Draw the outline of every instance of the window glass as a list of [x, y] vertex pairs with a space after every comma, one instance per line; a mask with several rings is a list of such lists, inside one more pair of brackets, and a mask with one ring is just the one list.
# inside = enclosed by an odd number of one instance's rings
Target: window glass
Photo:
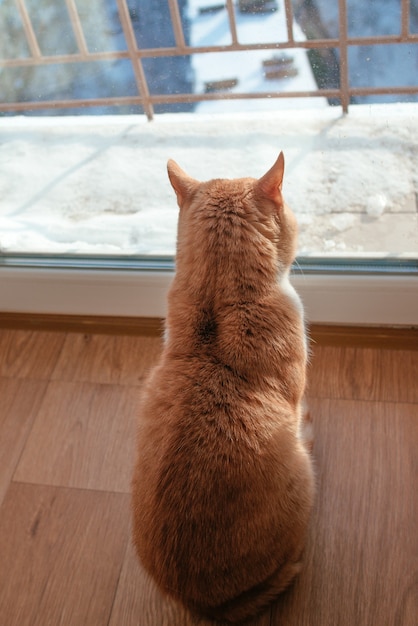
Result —
[[418, 0], [346, 0], [88, 0], [0, 0], [0, 255], [26, 254], [143, 257], [172, 257], [175, 250], [177, 207], [164, 170], [167, 158], [174, 157], [197, 178], [261, 175], [282, 148], [286, 152], [286, 193], [300, 221], [300, 258], [337, 258], [416, 259], [418, 255], [417, 182], [416, 169], [418, 137]]

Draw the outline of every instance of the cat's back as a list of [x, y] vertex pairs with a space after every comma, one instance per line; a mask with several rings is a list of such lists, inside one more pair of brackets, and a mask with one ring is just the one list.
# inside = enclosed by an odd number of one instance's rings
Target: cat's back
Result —
[[255, 613], [286, 586], [300, 569], [300, 558], [313, 495], [313, 477], [309, 456], [299, 438], [300, 402], [304, 390], [306, 356], [302, 309], [285, 281], [294, 255], [294, 223], [277, 192], [283, 167], [280, 157], [267, 178], [199, 183], [175, 168], [169, 174], [180, 204], [176, 272], [168, 298], [167, 336], [162, 358], [145, 383], [139, 421], [137, 460], [133, 483], [134, 539], [139, 557], [162, 589], [203, 613], [237, 622]]
[[[177, 569], [182, 562], [194, 569], [193, 554], [204, 553], [207, 566], [213, 558], [215, 568], [221, 553], [227, 551], [233, 564], [242, 550], [243, 531], [248, 542], [254, 533], [266, 543], [265, 551], [277, 549], [278, 529], [284, 529], [289, 492], [283, 501], [280, 495], [286, 493], [290, 471], [292, 475], [293, 489], [297, 490], [299, 458], [294, 449], [298, 444], [294, 426], [295, 417], [291, 408], [274, 387], [268, 392], [245, 383], [230, 370], [219, 363], [204, 359], [179, 361], [173, 363], [169, 360], [156, 370], [149, 381], [152, 386], [143, 403], [140, 420], [137, 463], [135, 475], [135, 496], [139, 534], [137, 540], [143, 557], [152, 570], [164, 553], [170, 553]], [[301, 484], [306, 479], [301, 473]]]
[[148, 393], [140, 418], [138, 457], [134, 478], [134, 538], [136, 547], [143, 564], [162, 588], [180, 598], [188, 605], [201, 608], [217, 606], [268, 579], [291, 554], [298, 562], [312, 499], [312, 476], [307, 455], [297, 438], [294, 412], [276, 390], [260, 392], [238, 380], [233, 373], [219, 364], [203, 361], [191, 362], [166, 363], [151, 375], [150, 383], [165, 386], [157, 393]]

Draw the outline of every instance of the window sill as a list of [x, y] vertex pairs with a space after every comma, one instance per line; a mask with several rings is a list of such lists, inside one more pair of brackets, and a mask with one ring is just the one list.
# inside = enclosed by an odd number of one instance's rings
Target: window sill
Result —
[[[166, 313], [166, 297], [173, 275], [173, 271], [143, 271], [19, 268], [0, 268], [1, 311], [12, 313], [85, 315], [164, 318]], [[324, 274], [293, 275], [292, 282], [304, 302], [307, 320], [311, 323], [332, 324], [389, 325], [418, 326], [418, 278], [413, 275]]]

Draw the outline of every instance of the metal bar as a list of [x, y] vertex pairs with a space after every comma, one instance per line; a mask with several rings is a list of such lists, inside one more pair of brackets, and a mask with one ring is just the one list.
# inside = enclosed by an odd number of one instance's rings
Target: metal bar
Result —
[[366, 95], [382, 95], [393, 94], [397, 95], [406, 94], [418, 94], [418, 86], [397, 86], [395, 87], [351, 87], [350, 92], [353, 96], [357, 95], [361, 96]]
[[[327, 48], [339, 48], [339, 39], [318, 39], [312, 40], [277, 43], [273, 42], [260, 44], [233, 44], [214, 46], [187, 46], [181, 50], [175, 47], [154, 48], [142, 49], [136, 53], [142, 58], [202, 54], [216, 52], [243, 51], [278, 49], [290, 49], [299, 48], [304, 49]], [[126, 51], [105, 51], [94, 53], [90, 52], [86, 55], [80, 54], [42, 56], [36, 59], [30, 58], [0, 59], [0, 67], [18, 67], [23, 66], [57, 64], [66, 63], [89, 62], [118, 59], [130, 59], [130, 53]], [[405, 43], [400, 36], [392, 35], [382, 37], [362, 37], [348, 38], [346, 43], [350, 46], [380, 45]], [[418, 34], [410, 34], [406, 43], [418, 44]]]
[[33, 57], [37, 58], [41, 58], [42, 54], [35, 35], [29, 15], [27, 11], [26, 6], [24, 0], [15, 0], [21, 17], [24, 30], [28, 45], [31, 53]]
[[[180, 51], [176, 48], [171, 47], [142, 49], [136, 53], [142, 57], [140, 58], [174, 56], [211, 53], [215, 52], [244, 51], [276, 49], [311, 48], [321, 48], [338, 47], [338, 40], [306, 40], [308, 41], [296, 42], [293, 44], [275, 42], [259, 44], [206, 46], [187, 47]], [[131, 54], [127, 51], [117, 51], [92, 53], [85, 56], [78, 54], [64, 55], [42, 56], [40, 59], [35, 61], [30, 58], [6, 59], [0, 59], [0, 66], [9, 67], [13, 67], [29, 65], [42, 65], [68, 63], [74, 63], [86, 61], [98, 61], [118, 59], [129, 59]]]
[[342, 108], [344, 113], [348, 113], [349, 99], [350, 99], [349, 92], [348, 60], [348, 30], [347, 11], [346, 0], [339, 0], [339, 35], [340, 67], [340, 99]]
[[284, 0], [286, 18], [286, 22], [288, 41], [292, 43], [294, 42], [293, 27], [293, 12], [292, 1], [290, 0]]
[[171, 16], [171, 20], [175, 39], [176, 47], [182, 50], [186, 47], [183, 30], [182, 22], [177, 0], [168, 0], [169, 8]]
[[370, 37], [351, 37], [347, 39], [348, 45], [373, 45], [388, 44], [411, 43], [418, 43], [418, 34], [410, 34], [405, 38], [401, 35], [374, 36]]
[[[271, 98], [275, 99], [315, 97], [340, 98], [340, 89], [319, 89], [314, 91], [270, 92], [247, 93], [243, 92], [239, 93], [234, 92], [199, 94], [178, 94], [150, 96], [150, 103], [155, 104], [171, 104], [183, 102], [197, 102], [223, 100], [258, 99]], [[84, 108], [106, 105], [110, 106], [143, 105], [143, 99], [139, 96], [127, 96], [121, 97], [69, 100], [56, 100], [10, 103], [0, 103], [0, 111], [15, 111], [70, 108]], [[392, 87], [352, 87], [349, 91], [349, 95], [357, 95], [418, 94], [418, 85], [416, 86]]]
[[65, 0], [75, 38], [76, 40], [79, 52], [85, 57], [88, 55], [88, 49], [81, 24], [77, 8], [74, 0]]
[[325, 89], [323, 90], [301, 91], [292, 91], [286, 92], [282, 91], [237, 93], [238, 92], [232, 92], [200, 94], [189, 94], [158, 96], [152, 96], [151, 99], [154, 103], [157, 102], [172, 103], [177, 102], [196, 102], [224, 100], [236, 100], [245, 99], [254, 100], [267, 98], [272, 99], [319, 97], [334, 98], [339, 97], [339, 89]]
[[[293, 13], [291, 0], [284, 0], [285, 6], [288, 41], [264, 43], [242, 44], [238, 42], [237, 27], [233, 0], [226, 0], [232, 43], [227, 45], [199, 46], [187, 46], [185, 42], [178, 0], [168, 0], [176, 45], [171, 47], [138, 49], [135, 35], [127, 6], [126, 0], [117, 0], [118, 9], [127, 45], [127, 50], [89, 53], [75, 0], [65, 0], [77, 42], [79, 52], [75, 54], [48, 56], [42, 56], [24, 0], [16, 0], [32, 57], [25, 58], [0, 59], [0, 67], [17, 67], [86, 62], [119, 59], [130, 59], [134, 70], [139, 95], [134, 96], [72, 100], [66, 100], [7, 103], [0, 104], [0, 111], [22, 111], [30, 109], [37, 110], [51, 108], [79, 108], [106, 105], [112, 106], [141, 105], [150, 120], [153, 116], [153, 105], [162, 103], [197, 102], [223, 99], [227, 100], [273, 98], [293, 98], [316, 97], [339, 98], [344, 112], [348, 110], [350, 95], [418, 94], [418, 85], [407, 87], [350, 87], [348, 72], [348, 46], [357, 46], [408, 43], [418, 44], [418, 34], [409, 33], [410, 21], [410, 0], [401, 0], [401, 26], [399, 35], [360, 37], [348, 37], [347, 26], [347, 9], [346, 0], [339, 0], [340, 22], [340, 39], [318, 39], [296, 42], [293, 38]], [[283, 50], [296, 48], [304, 49], [327, 48], [340, 48], [340, 89], [291, 92], [245, 93], [232, 92], [196, 94], [150, 95], [142, 64], [142, 59], [152, 57], [173, 57], [183, 55], [259, 50]]]
[[233, 4], [233, 0], [226, 0], [226, 6], [228, 14], [229, 24], [232, 42], [232, 45], [238, 45], [238, 38], [237, 27], [236, 23], [234, 6]]
[[[312, 91], [288, 92], [238, 93], [234, 92], [226, 93], [158, 95], [149, 97], [151, 104], [169, 104], [189, 102], [196, 103], [206, 101], [251, 99], [252, 100], [268, 98], [273, 99], [314, 97], [339, 98], [341, 94], [339, 89], [321, 89]], [[143, 100], [139, 95], [122, 97], [70, 100], [42, 101], [11, 103], [0, 103], [0, 111], [16, 111], [71, 108], [87, 108], [95, 106], [117, 106], [138, 105], [143, 106]], [[404, 87], [350, 88], [349, 95], [355, 95], [418, 94], [418, 86], [412, 87]]]
[[401, 7], [401, 37], [403, 41], [406, 41], [408, 38], [410, 27], [409, 21], [410, 19], [410, 0], [402, 0]]
[[[171, 104], [189, 102], [198, 103], [196, 102], [213, 101], [222, 99], [227, 100], [254, 99], [274, 98], [276, 99], [285, 98], [326, 97], [339, 98], [339, 91], [335, 89], [333, 90], [321, 90], [298, 92], [240, 93], [208, 94], [192, 94], [160, 95], [150, 96], [150, 102], [153, 104]], [[143, 102], [140, 96], [128, 96], [117, 98], [102, 98], [78, 100], [56, 100], [11, 103], [0, 103], [0, 111], [16, 111], [71, 108], [87, 108], [97, 106], [117, 106], [138, 105], [143, 106]]]
[[117, 0], [119, 15], [124, 34], [136, 81], [137, 87], [142, 99], [144, 110], [149, 120], [153, 120], [153, 108], [151, 103], [149, 90], [139, 51], [137, 47], [135, 34], [132, 25], [127, 5], [125, 0]]
[[31, 57], [27, 58], [0, 59], [0, 67], [12, 67], [37, 66], [58, 64], [90, 62], [120, 59], [129, 59], [130, 57], [128, 51], [114, 51], [110, 52], [91, 53], [84, 55], [79, 53], [67, 55], [41, 56], [38, 60]]
[[8, 103], [0, 103], [0, 111], [26, 111], [35, 110], [54, 109], [77, 108], [87, 108], [97, 106], [115, 106], [136, 105], [143, 106], [143, 102], [140, 96], [129, 96], [131, 97], [111, 98], [79, 99], [77, 100], [55, 100], [35, 101]]

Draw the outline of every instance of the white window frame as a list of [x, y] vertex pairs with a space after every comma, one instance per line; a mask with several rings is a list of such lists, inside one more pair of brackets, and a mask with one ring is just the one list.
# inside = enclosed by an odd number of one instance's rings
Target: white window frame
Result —
[[[174, 274], [170, 271], [103, 270], [0, 267], [1, 311], [11, 313], [76, 315], [81, 316], [149, 317], [164, 318], [166, 313], [166, 296]], [[303, 299], [308, 321], [312, 323], [405, 326], [418, 326], [418, 278], [414, 275], [366, 275], [353, 275], [340, 273], [294, 275], [291, 281]]]

